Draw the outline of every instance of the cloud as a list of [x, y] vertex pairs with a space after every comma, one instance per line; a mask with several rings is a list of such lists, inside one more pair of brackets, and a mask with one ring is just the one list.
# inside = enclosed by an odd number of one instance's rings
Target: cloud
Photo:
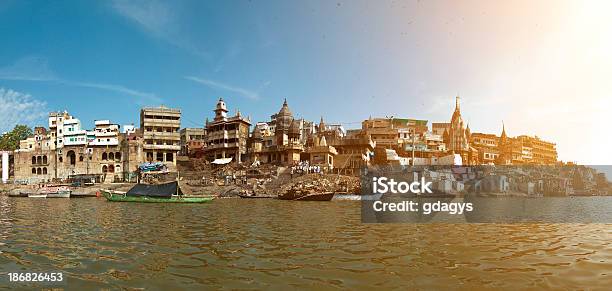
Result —
[[[234, 86], [226, 84], [212, 80], [194, 77], [192, 76], [186, 76], [185, 79], [189, 80], [205, 85], [214, 89], [232, 92], [238, 94], [242, 96], [250, 99], [257, 100], [260, 98], [259, 93], [254, 91]], [[265, 83], [269, 85], [269, 81]]]
[[129, 88], [121, 85], [104, 83], [78, 81], [63, 79], [57, 76], [53, 70], [48, 66], [48, 62], [44, 57], [28, 56], [17, 60], [14, 64], [0, 68], [0, 79], [5, 80], [30, 81], [37, 82], [48, 82], [66, 85], [68, 86], [90, 88], [105, 90], [139, 98], [136, 103], [140, 104], [163, 103], [163, 99], [152, 93], [144, 92]]
[[105, 90], [141, 98], [138, 102], [140, 104], [163, 103], [163, 99], [159, 97], [153, 93], [144, 92], [128, 88], [120, 85], [100, 83], [69, 81], [63, 81], [60, 82], [68, 85]]
[[0, 133], [10, 131], [16, 124], [25, 124], [31, 126], [45, 117], [48, 111], [46, 102], [35, 99], [28, 94], [26, 94], [9, 89], [2, 88], [0, 87], [0, 108]]
[[6, 67], [0, 68], [0, 79], [11, 80], [40, 81], [52, 81], [57, 79], [57, 78], [53, 71], [49, 68], [47, 60], [42, 57], [32, 56], [28, 56], [18, 60], [13, 64]]
[[135, 23], [142, 28], [153, 37], [163, 40], [177, 47], [184, 49], [193, 54], [210, 60], [211, 54], [199, 48], [190, 39], [185, 38], [185, 34], [180, 32], [178, 12], [175, 6], [168, 4], [172, 2], [166, 2], [155, 0], [140, 0], [136, 1], [120, 0], [113, 0], [112, 7], [116, 13], [129, 20]]

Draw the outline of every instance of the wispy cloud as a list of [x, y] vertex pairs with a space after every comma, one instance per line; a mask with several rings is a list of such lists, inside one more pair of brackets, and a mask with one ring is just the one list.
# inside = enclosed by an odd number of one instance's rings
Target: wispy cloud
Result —
[[[192, 76], [186, 76], [185, 79], [189, 80], [205, 85], [214, 89], [226, 91], [231, 92], [250, 99], [257, 100], [260, 98], [259, 93], [255, 91], [231, 85], [208, 79], [200, 78]], [[270, 83], [268, 82], [264, 83], [265, 86], [259, 87], [262, 89]]]
[[45, 116], [47, 112], [46, 102], [34, 99], [31, 95], [0, 87], [0, 108], [0, 133], [2, 133], [10, 130], [17, 124], [25, 124], [30, 126]]
[[163, 103], [163, 99], [159, 97], [153, 93], [144, 92], [128, 88], [120, 85], [100, 83], [69, 81], [61, 81], [61, 82], [68, 85], [82, 87], [98, 89], [105, 90], [132, 96], [139, 97], [140, 99], [138, 103], [143, 104], [158, 104]]
[[11, 80], [40, 81], [52, 81], [57, 79], [56, 74], [48, 67], [48, 62], [45, 58], [36, 56], [28, 56], [17, 60], [14, 64], [1, 68], [0, 69], [0, 79]]
[[211, 57], [210, 53], [200, 48], [191, 40], [185, 37], [185, 33], [180, 33], [179, 24], [180, 17], [176, 6], [176, 2], [170, 1], [166, 2], [157, 0], [140, 0], [136, 1], [126, 0], [114, 0], [111, 7], [120, 15], [135, 23], [145, 31], [154, 37], [165, 41], [173, 45], [186, 50], [193, 54], [201, 57], [207, 59]]
[[5, 80], [31, 81], [38, 82], [50, 82], [69, 86], [78, 87], [91, 88], [109, 91], [129, 96], [138, 97], [136, 101], [139, 105], [144, 104], [156, 104], [163, 103], [163, 99], [159, 97], [154, 93], [144, 92], [126, 87], [121, 85], [95, 82], [87, 82], [63, 79], [59, 77], [55, 73], [48, 65], [48, 61], [42, 57], [29, 56], [17, 60], [14, 64], [0, 68], [0, 79]]

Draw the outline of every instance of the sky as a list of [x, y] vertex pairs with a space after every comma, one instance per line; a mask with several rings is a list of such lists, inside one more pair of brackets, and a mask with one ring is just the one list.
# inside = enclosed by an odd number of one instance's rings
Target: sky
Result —
[[503, 122], [509, 136], [534, 135], [556, 143], [561, 160], [595, 165], [612, 164], [612, 141], [609, 112], [612, 107], [612, 2], [607, 1], [300, 1], [23, 1], [1, 0], [0, 8], [0, 132], [9, 130], [16, 124], [45, 125], [48, 111], [67, 110], [91, 129], [95, 120], [108, 119], [120, 124], [138, 124], [140, 107], [161, 105], [181, 108], [183, 127], [201, 127], [221, 96], [225, 99], [231, 113], [239, 110], [255, 122], [269, 120], [270, 115], [278, 111], [285, 97], [295, 116], [318, 121], [322, 116], [327, 122], [341, 123], [347, 128], [357, 128], [365, 118], [389, 116], [424, 119], [434, 122], [448, 122], [454, 109], [455, 96], [460, 95], [462, 116], [473, 132], [500, 133]]

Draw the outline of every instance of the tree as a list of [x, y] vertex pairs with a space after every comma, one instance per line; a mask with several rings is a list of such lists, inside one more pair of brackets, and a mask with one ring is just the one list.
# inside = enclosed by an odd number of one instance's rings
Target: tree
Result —
[[13, 130], [4, 134], [0, 138], [0, 150], [7, 150], [11, 151], [19, 148], [19, 142], [27, 138], [33, 134], [32, 129], [25, 125], [16, 125]]

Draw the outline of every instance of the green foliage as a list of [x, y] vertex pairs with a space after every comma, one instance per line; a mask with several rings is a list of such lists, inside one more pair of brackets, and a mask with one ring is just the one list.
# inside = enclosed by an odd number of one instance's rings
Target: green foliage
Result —
[[4, 134], [0, 137], [0, 150], [9, 150], [11, 151], [19, 148], [19, 142], [27, 138], [33, 134], [33, 132], [31, 128], [25, 125], [16, 125], [14, 129], [8, 133]]

